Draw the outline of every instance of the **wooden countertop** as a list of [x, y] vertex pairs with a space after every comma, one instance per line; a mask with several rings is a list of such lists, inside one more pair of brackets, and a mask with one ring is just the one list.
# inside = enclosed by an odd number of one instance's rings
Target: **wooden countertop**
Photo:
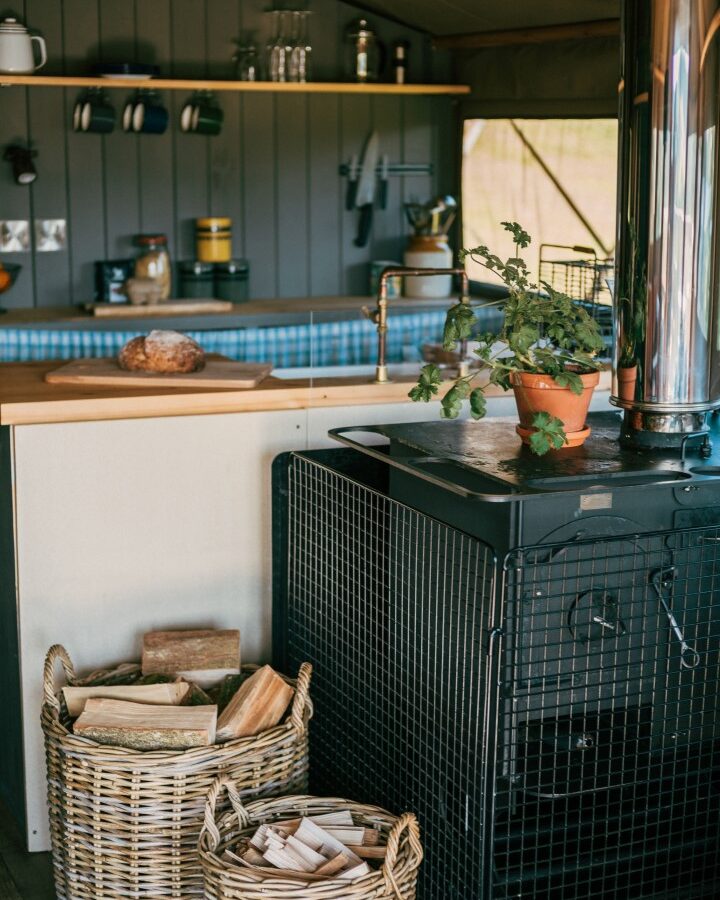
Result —
[[[55, 361], [0, 364], [0, 425], [18, 425], [225, 413], [410, 402], [407, 394], [415, 379], [406, 376], [384, 385], [374, 384], [365, 376], [288, 380], [270, 376], [252, 390], [168, 389], [82, 388], [64, 385], [50, 385], [44, 381], [44, 374], [64, 363]], [[601, 373], [600, 390], [609, 388], [610, 372]], [[500, 389], [488, 386], [488, 397], [504, 395]]]

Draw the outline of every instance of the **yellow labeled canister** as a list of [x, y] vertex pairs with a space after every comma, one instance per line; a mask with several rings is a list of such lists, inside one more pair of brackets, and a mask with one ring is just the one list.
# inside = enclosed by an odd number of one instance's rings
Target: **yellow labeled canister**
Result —
[[232, 219], [225, 217], [207, 217], [196, 219], [196, 252], [197, 260], [207, 263], [228, 262], [232, 257]]

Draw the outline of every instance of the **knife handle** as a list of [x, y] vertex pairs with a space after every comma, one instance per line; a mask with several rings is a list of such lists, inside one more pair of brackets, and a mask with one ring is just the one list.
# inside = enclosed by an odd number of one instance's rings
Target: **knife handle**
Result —
[[359, 177], [358, 160], [358, 155], [353, 155], [350, 162], [348, 170], [348, 179], [345, 202], [345, 207], [347, 211], [351, 211], [354, 207], [357, 193]]
[[388, 185], [387, 178], [383, 178], [380, 182], [379, 191], [379, 205], [381, 209], [385, 210], [387, 207]]
[[359, 219], [357, 236], [354, 242], [356, 247], [366, 247], [368, 240], [372, 222], [373, 210], [372, 202], [359, 207], [360, 216]]

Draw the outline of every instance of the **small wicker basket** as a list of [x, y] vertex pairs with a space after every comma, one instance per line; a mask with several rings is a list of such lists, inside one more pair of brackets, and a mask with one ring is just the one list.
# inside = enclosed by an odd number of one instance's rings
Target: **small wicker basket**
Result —
[[308, 748], [308, 722], [313, 712], [308, 690], [313, 667], [304, 662], [296, 680], [285, 679], [297, 688], [290, 713], [282, 724], [255, 736], [236, 739], [223, 744], [181, 751], [140, 751], [105, 745], [74, 735], [53, 684], [55, 663], [60, 660], [69, 684], [124, 683], [140, 672], [138, 664], [125, 664], [113, 670], [101, 670], [83, 679], [78, 679], [66, 650], [57, 644], [49, 649], [45, 662], [42, 719], [46, 751], [49, 815], [56, 893], [59, 900], [98, 900], [102, 898], [178, 898], [202, 897], [203, 891], [197, 844], [208, 792], [218, 775], [224, 772], [237, 783], [239, 796], [246, 798], [266, 797], [307, 790]]
[[[378, 807], [362, 805], [343, 799], [291, 796], [278, 799], [258, 800], [244, 805], [239, 792], [231, 780], [220, 776], [209, 792], [199, 843], [199, 854], [205, 880], [205, 900], [415, 900], [418, 870], [423, 854], [417, 819], [410, 812], [397, 817]], [[386, 858], [381, 868], [354, 880], [331, 878], [322, 881], [310, 882], [252, 868], [244, 868], [224, 862], [222, 852], [242, 837], [250, 837], [261, 823], [349, 809], [355, 823], [378, 829], [387, 839]], [[216, 805], [223, 788], [227, 791], [232, 809], [216, 817]]]

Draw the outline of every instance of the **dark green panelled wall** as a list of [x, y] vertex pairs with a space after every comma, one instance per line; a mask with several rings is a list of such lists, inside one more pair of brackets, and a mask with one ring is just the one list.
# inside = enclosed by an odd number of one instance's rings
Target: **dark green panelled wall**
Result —
[[[142, 230], [167, 232], [175, 260], [193, 257], [193, 217], [228, 214], [234, 220], [235, 254], [250, 259], [252, 297], [365, 293], [369, 258], [398, 258], [407, 232], [402, 216], [401, 201], [456, 190], [455, 150], [458, 144], [454, 101], [447, 98], [262, 94], [222, 94], [225, 128], [217, 139], [180, 133], [176, 120], [187, 94], [167, 91], [162, 95], [171, 112], [171, 127], [164, 136], [126, 135], [119, 126], [108, 137], [74, 133], [69, 123], [78, 90], [38, 87], [0, 90], [0, 145], [30, 137], [37, 150], [38, 180], [29, 188], [14, 185], [8, 164], [0, 164], [0, 219], [64, 218], [68, 221], [69, 240], [66, 252], [2, 255], [1, 259], [23, 263], [24, 268], [14, 288], [2, 298], [9, 307], [54, 306], [91, 300], [94, 260], [132, 256], [131, 235]], [[232, 37], [251, 30], [260, 41], [267, 40], [266, 0], [15, 0], [11, 10], [46, 37], [50, 59], [45, 74], [87, 74], [89, 64], [97, 59], [156, 62], [167, 76], [226, 78], [231, 74]], [[378, 213], [370, 245], [363, 250], [353, 246], [357, 215], [343, 210], [344, 187], [337, 166], [358, 151], [370, 128], [379, 130], [382, 148], [395, 161], [434, 163], [435, 175], [391, 180], [387, 212]], [[342, 68], [342, 29], [359, 11], [335, 0], [312, 0], [311, 38], [314, 49], [316, 78], [336, 81]], [[410, 38], [414, 80], [449, 78], [445, 57], [431, 51], [428, 40], [417, 33], [373, 15], [372, 20], [384, 39]], [[128, 92], [120, 90], [109, 94], [120, 113]]]

